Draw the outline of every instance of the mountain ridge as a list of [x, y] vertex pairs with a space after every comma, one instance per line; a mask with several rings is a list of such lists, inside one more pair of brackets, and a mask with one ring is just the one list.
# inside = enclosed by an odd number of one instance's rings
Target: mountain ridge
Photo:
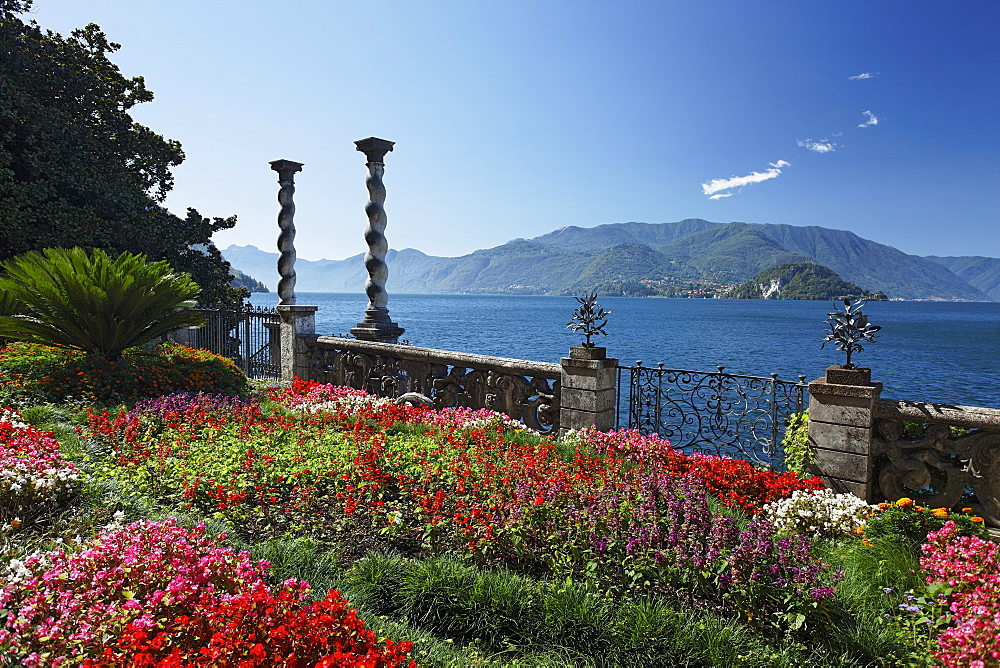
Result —
[[[736, 285], [777, 264], [814, 262], [829, 268], [845, 280], [898, 298], [981, 301], [998, 300], [998, 296], [975, 287], [974, 281], [991, 290], [1000, 284], [1000, 259], [951, 258], [935, 259], [909, 255], [893, 247], [874, 242], [847, 231], [814, 226], [755, 223], [716, 223], [699, 219], [688, 219], [672, 223], [612, 223], [589, 228], [567, 226], [531, 239], [514, 239], [502, 245], [451, 258], [427, 255], [416, 249], [390, 250], [386, 259], [390, 267], [389, 292], [495, 294], [569, 294], [600, 287], [609, 294], [719, 295], [721, 287]], [[362, 292], [366, 276], [362, 253], [342, 260], [297, 261], [297, 288], [301, 291]], [[221, 252], [232, 265], [275, 288], [277, 255], [251, 246], [231, 246]]]

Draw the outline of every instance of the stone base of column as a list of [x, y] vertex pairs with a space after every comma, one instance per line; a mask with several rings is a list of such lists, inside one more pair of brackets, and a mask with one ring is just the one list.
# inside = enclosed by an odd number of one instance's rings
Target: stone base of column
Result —
[[310, 337], [315, 336], [315, 313], [319, 307], [311, 305], [279, 305], [277, 309], [281, 318], [280, 329], [280, 360], [282, 379], [290, 382], [294, 377], [307, 378], [309, 373], [306, 351], [307, 347], [302, 341], [303, 337]]
[[384, 307], [373, 307], [366, 309], [365, 319], [349, 332], [358, 339], [386, 343], [398, 343], [398, 339], [406, 330], [390, 320], [388, 309]]

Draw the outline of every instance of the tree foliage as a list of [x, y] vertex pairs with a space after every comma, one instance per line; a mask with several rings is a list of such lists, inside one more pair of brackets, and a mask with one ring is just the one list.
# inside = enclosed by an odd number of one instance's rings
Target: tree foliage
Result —
[[239, 298], [230, 285], [229, 266], [211, 242], [212, 233], [235, 226], [235, 217], [207, 219], [191, 208], [184, 219], [170, 213], [162, 204], [173, 185], [171, 170], [185, 158], [178, 141], [166, 139], [133, 120], [128, 112], [136, 105], [154, 99], [141, 77], [126, 78], [108, 57], [121, 46], [110, 41], [95, 23], [73, 31], [69, 38], [41, 28], [35, 21], [25, 22], [19, 16], [30, 9], [31, 0], [0, 0], [0, 161], [0, 259], [50, 247], [106, 248], [112, 256], [127, 251], [166, 261], [175, 269], [191, 274], [202, 288], [202, 302], [232, 303]]
[[79, 248], [67, 249], [58, 248], [28, 252], [0, 264], [0, 336], [35, 343], [61, 346], [96, 353], [109, 360], [117, 360], [125, 349], [143, 344], [178, 327], [201, 324], [200, 315], [188, 309], [199, 292], [199, 288], [187, 274], [176, 274], [166, 261], [150, 263], [145, 256], [125, 253], [111, 259], [101, 248], [88, 253]]

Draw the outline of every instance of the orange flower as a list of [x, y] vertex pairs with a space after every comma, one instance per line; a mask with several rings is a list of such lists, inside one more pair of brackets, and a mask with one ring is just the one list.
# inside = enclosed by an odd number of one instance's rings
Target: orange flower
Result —
[[864, 530], [864, 526], [860, 526], [856, 527], [855, 532], [859, 536], [863, 534]]
[[918, 512], [922, 512], [926, 509], [922, 506], [917, 505], [915, 506], [914, 507], [914, 511]]
[[974, 516], [969, 519], [973, 522], [980, 523], [981, 523], [985, 520], [981, 517], [977, 516]]
[[882, 511], [889, 509], [892, 505], [891, 503], [887, 502], [882, 502], [878, 504], [877, 503], [877, 508]]
[[932, 514], [936, 517], [942, 518], [943, 517], [947, 517], [949, 513], [945, 508], [937, 508], [932, 511]]
[[974, 510], [970, 507], [961, 508], [962, 512], [967, 513], [971, 512]]
[[897, 506], [901, 508], [908, 508], [913, 506], [914, 504], [913, 500], [907, 497], [901, 497], [896, 503]]

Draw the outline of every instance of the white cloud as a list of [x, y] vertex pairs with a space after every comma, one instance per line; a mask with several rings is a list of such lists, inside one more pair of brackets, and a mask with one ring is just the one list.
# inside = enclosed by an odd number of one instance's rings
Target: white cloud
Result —
[[704, 194], [711, 197], [708, 199], [719, 199], [733, 195], [734, 193], [724, 191], [740, 188], [747, 185], [773, 179], [780, 175], [783, 168], [791, 165], [783, 159], [770, 164], [768, 169], [762, 172], [752, 172], [748, 175], [723, 179], [714, 179], [706, 183], [701, 184]]
[[814, 141], [810, 139], [799, 140], [796, 145], [818, 153], [827, 153], [835, 151], [836, 144], [826, 139], [818, 141]]
[[880, 73], [874, 73], [864, 72], [857, 75], [850, 76], [848, 80], [863, 80], [870, 79], [875, 77]]
[[879, 123], [879, 120], [870, 110], [866, 110], [862, 112], [867, 118], [866, 120], [856, 127], [862, 128], [874, 126]]

